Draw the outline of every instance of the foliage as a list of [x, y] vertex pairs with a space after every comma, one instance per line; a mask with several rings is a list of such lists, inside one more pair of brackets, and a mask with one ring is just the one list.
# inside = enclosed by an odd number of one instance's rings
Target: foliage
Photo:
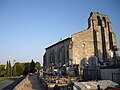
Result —
[[9, 62], [9, 68], [10, 72], [9, 70], [9, 75], [11, 78], [12, 74], [12, 69], [10, 61]]
[[23, 74], [24, 68], [24, 63], [20, 63], [18, 62], [14, 64], [13, 69], [13, 76], [19, 76]]
[[6, 72], [5, 67], [5, 65], [0, 65], [0, 77], [1, 77], [5, 76]]
[[35, 62], [32, 60], [30, 64], [31, 69], [32, 68], [35, 68]]
[[30, 69], [30, 64], [29, 63], [25, 63], [24, 66], [24, 68], [23, 75], [27, 75], [29, 73]]
[[10, 61], [8, 62], [7, 60], [7, 67], [6, 68], [7, 72], [7, 76], [10, 77], [12, 76], [12, 70]]
[[13, 76], [17, 76], [17, 69], [16, 71], [17, 67], [16, 69], [16, 64], [14, 64], [13, 69]]
[[8, 73], [9, 72], [8, 68], [9, 70], [8, 65], [8, 60], [7, 62], [6, 69], [6, 73], [8, 77]]
[[35, 62], [32, 60], [30, 64], [30, 73], [35, 73], [36, 71], [35, 66]]
[[8, 79], [7, 77], [0, 77], [0, 82]]
[[35, 66], [38, 72], [41, 68], [41, 66], [39, 62], [37, 62], [36, 61]]
[[35, 73], [35, 72], [40, 70], [41, 68], [41, 64], [38, 62], [35, 63], [33, 60], [29, 63], [30, 62], [24, 63], [16, 62], [12, 68], [11, 65], [10, 61], [7, 61], [6, 67], [5, 69], [5, 65], [0, 65], [0, 76], [3, 75], [1, 76], [6, 76], [11, 77], [13, 75], [14, 76], [27, 75], [29, 73]]

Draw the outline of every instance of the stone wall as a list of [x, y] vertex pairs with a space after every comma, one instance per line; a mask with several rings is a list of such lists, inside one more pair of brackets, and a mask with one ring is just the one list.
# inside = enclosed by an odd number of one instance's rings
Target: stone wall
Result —
[[112, 26], [111, 22], [108, 17], [107, 15], [101, 14], [97, 12], [92, 12], [91, 14], [90, 12], [90, 17], [88, 19], [88, 28], [86, 30], [76, 33], [72, 35], [71, 36], [71, 37], [58, 42], [46, 48], [46, 53], [45, 51], [43, 66], [49, 68], [50, 68], [52, 64], [57, 67], [59, 67], [59, 66], [67, 63], [71, 61], [74, 63], [72, 64], [80, 64], [81, 60], [86, 59], [86, 62], [92, 56], [96, 56], [101, 65], [102, 64], [108, 59], [112, 58], [113, 56], [113, 47], [116, 46], [117, 46], [116, 39], [115, 35], [112, 30]]
[[27, 88], [30, 82], [28, 78], [30, 76], [26, 76], [26, 78], [24, 78], [18, 85], [17, 84], [13, 90], [24, 90], [25, 85]]
[[93, 45], [94, 47], [93, 43], [94, 45], [93, 40], [93, 34], [91, 33], [93, 33], [91, 29], [87, 30], [85, 30], [85, 31], [74, 34], [72, 36], [73, 48], [72, 46], [73, 56], [73, 63], [78, 64], [80, 64], [80, 60], [85, 59], [83, 58], [87, 58], [88, 60], [89, 57], [94, 55], [94, 49]]
[[111, 55], [111, 51], [112, 53], [113, 46], [117, 46], [115, 34], [113, 33], [112, 28], [111, 21], [109, 19], [107, 15], [105, 15], [97, 13], [91, 13], [89, 18], [88, 21], [88, 29], [85, 30], [74, 34], [72, 36], [71, 34], [72, 40], [72, 55], [73, 63], [78, 64], [79, 64], [82, 59], [86, 58], [87, 60], [92, 56], [96, 56], [100, 62], [104, 62], [107, 60], [105, 59], [109, 59], [114, 55]]
[[113, 69], [115, 68], [111, 69], [113, 68], [109, 69], [102, 69], [100, 70], [101, 74], [101, 79], [106, 80], [111, 80], [115, 82], [120, 84], [120, 69], [116, 68], [118, 69]]
[[51, 63], [52, 64], [56, 67], [59, 67], [61, 61], [61, 67], [64, 63], [65, 65], [68, 61], [69, 63], [69, 54], [68, 56], [69, 52], [68, 48], [69, 50], [69, 45], [71, 41], [71, 38], [68, 38], [68, 39], [61, 41], [57, 43], [50, 47], [46, 48], [46, 52], [44, 57], [45, 63], [43, 64], [47, 67], [51, 67]]

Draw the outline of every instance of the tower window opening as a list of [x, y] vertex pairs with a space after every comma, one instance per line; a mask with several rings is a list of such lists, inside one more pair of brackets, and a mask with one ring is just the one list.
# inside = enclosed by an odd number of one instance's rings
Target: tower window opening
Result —
[[105, 27], [106, 27], [106, 18], [105, 17], [101, 18], [103, 19]]
[[99, 16], [97, 16], [98, 24], [100, 27], [102, 24], [101, 20]]

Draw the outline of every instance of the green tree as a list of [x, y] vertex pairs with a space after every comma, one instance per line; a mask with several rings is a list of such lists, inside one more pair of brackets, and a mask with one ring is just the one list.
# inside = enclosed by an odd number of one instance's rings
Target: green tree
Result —
[[0, 76], [5, 76], [6, 72], [5, 67], [5, 65], [0, 65]]
[[35, 66], [35, 62], [32, 60], [30, 64], [30, 73], [35, 73], [36, 71]]
[[17, 76], [17, 71], [16, 64], [14, 64], [13, 69], [13, 76]]
[[23, 71], [22, 66], [21, 68], [20, 63], [17, 63], [16, 67], [17, 69], [16, 68], [17, 74], [18, 76], [22, 75]]
[[12, 74], [12, 69], [10, 61], [9, 62], [9, 75], [11, 78]]
[[27, 75], [29, 73], [30, 69], [30, 63], [26, 63], [25, 62], [24, 67], [23, 75]]
[[35, 66], [38, 72], [40, 71], [41, 67], [40, 63], [38, 61], [37, 63], [36, 61]]
[[23, 74], [24, 69], [24, 65], [25, 64], [21, 63], [18, 62], [14, 64], [13, 71], [13, 76], [19, 76]]
[[10, 61], [8, 62], [7, 60], [7, 65], [6, 70], [7, 72], [7, 76], [10, 77], [12, 76], [12, 70]]
[[7, 76], [9, 76], [8, 72], [9, 74], [9, 69], [8, 65], [9, 65], [7, 60], [6, 70]]
[[25, 67], [25, 63], [19, 63], [19, 68], [20, 66], [21, 70], [20, 74], [22, 75], [24, 71]]

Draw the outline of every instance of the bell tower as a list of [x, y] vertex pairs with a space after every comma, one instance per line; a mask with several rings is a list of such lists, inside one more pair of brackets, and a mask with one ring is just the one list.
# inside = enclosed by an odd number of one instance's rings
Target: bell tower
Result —
[[[107, 59], [112, 58], [111, 51], [115, 50], [114, 49], [114, 46], [117, 46], [116, 39], [114, 32], [112, 30], [112, 26], [111, 22], [108, 17], [107, 15], [101, 14], [97, 12], [92, 12], [91, 11], [90, 16], [88, 19], [88, 28], [92, 28], [91, 29], [93, 33], [94, 45], [94, 54], [97, 58], [98, 57], [99, 60], [102, 59], [101, 61], [104, 62], [106, 62]], [[100, 55], [101, 52], [101, 57]]]

